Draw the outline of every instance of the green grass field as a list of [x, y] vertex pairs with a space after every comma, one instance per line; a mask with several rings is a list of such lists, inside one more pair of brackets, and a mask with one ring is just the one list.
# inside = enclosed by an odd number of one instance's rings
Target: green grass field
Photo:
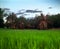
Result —
[[15, 30], [11, 29], [0, 29], [0, 49], [60, 49], [60, 30], [17, 30], [13, 29]]

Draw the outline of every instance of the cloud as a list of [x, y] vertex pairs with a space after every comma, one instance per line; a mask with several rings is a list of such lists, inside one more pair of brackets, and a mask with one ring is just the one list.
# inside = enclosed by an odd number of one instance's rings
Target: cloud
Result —
[[41, 11], [37, 10], [39, 11], [35, 10], [26, 10], [27, 13], [36, 13], [43, 12]]

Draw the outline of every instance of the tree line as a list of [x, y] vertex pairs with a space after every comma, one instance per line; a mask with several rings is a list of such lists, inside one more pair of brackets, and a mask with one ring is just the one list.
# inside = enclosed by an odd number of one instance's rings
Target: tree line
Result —
[[[45, 15], [41, 13], [41, 15], [37, 16], [36, 16], [33, 18], [25, 18], [24, 16], [20, 16], [18, 19], [17, 16], [14, 12], [8, 14], [5, 9], [0, 8], [0, 28], [6, 28], [19, 29], [43, 29], [56, 28], [60, 28], [60, 14], [53, 15], [49, 15], [43, 16]], [[6, 20], [5, 24], [3, 18], [6, 17], [7, 22]]]

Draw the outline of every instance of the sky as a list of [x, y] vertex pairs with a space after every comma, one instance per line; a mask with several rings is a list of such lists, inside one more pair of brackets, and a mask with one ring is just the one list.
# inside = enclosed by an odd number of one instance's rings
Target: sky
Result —
[[[28, 10], [26, 9], [34, 10], [35, 9], [43, 11], [42, 13], [47, 14], [56, 14], [60, 13], [60, 0], [0, 0], [0, 8], [9, 8], [10, 10], [11, 11], [15, 13], [16, 13], [20, 10], [23, 9]], [[31, 14], [25, 17], [34, 17], [36, 13], [34, 15], [33, 13]], [[52, 7], [50, 10], [49, 7]], [[39, 12], [38, 14], [40, 14]]]

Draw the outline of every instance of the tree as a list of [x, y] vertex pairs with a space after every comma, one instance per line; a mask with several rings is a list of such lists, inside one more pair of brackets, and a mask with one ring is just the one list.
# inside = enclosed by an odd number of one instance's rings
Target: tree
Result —
[[4, 23], [3, 18], [3, 12], [4, 12], [0, 7], [0, 28], [4, 27], [3, 26], [3, 21]]
[[17, 16], [16, 18], [16, 14], [13, 13], [9, 14], [10, 15], [6, 18], [7, 20], [6, 24], [8, 24], [6, 26], [10, 28], [15, 28], [16, 26], [15, 27]]
[[58, 15], [54, 15], [54, 19], [52, 20], [54, 20], [54, 24], [53, 24], [55, 28], [60, 28], [60, 14], [56, 14]]
[[26, 22], [26, 18], [23, 16], [19, 16], [21, 17], [17, 18], [16, 25], [17, 23], [17, 28], [21, 29], [25, 28]]
[[5, 9], [0, 8], [0, 28], [3, 28], [4, 26], [4, 22], [3, 18], [8, 14], [6, 12], [5, 14]]
[[48, 16], [48, 21], [50, 21], [50, 23], [48, 25], [49, 28], [59, 28], [60, 26], [60, 14], [56, 14], [58, 15], [52, 15]]

